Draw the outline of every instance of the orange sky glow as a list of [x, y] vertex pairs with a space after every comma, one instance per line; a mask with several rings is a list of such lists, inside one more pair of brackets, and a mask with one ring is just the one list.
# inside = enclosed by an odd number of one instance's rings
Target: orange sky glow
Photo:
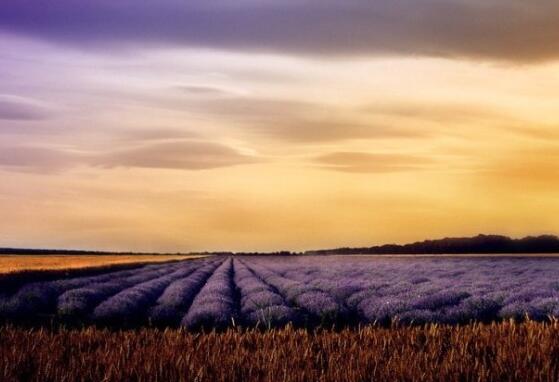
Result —
[[[285, 32], [252, 41], [249, 35], [219, 39], [218, 31], [208, 31], [208, 40], [192, 41], [184, 30], [185, 39], [129, 42], [123, 30], [122, 41], [90, 41], [84, 28], [75, 30], [84, 40], [66, 39], [56, 30], [32, 28], [0, 18], [0, 246], [149, 251], [249, 250], [306, 249], [368, 245], [481, 233], [499, 233], [515, 236], [559, 232], [559, 59], [545, 43], [557, 44], [559, 35], [554, 18], [559, 13], [556, 4], [542, 2], [542, 11], [523, 21], [528, 35], [497, 38], [498, 30], [489, 30], [494, 40], [469, 44], [455, 38], [441, 39], [425, 31], [417, 52], [407, 46], [407, 39], [385, 40], [369, 52], [358, 43], [363, 36], [340, 25], [326, 41], [305, 40], [295, 44]], [[471, 1], [469, 10], [481, 14], [513, 9], [501, 1], [491, 1], [493, 8]], [[475, 23], [455, 26], [478, 31], [488, 27], [480, 16]], [[336, 37], [336, 32], [356, 43], [346, 49]], [[254, 2], [240, 1], [238, 14]], [[15, 4], [13, 17], [26, 13]]]

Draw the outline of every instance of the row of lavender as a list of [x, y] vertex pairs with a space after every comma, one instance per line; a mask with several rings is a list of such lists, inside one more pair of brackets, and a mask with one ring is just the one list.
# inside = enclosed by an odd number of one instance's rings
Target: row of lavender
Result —
[[121, 325], [145, 325], [222, 328], [231, 325], [274, 327], [292, 323], [303, 326], [331, 325], [335, 324], [386, 323], [395, 319], [407, 323], [439, 322], [448, 323], [530, 317], [537, 320], [559, 315], [559, 260], [548, 258], [410, 258], [334, 257], [290, 257], [210, 258], [173, 263], [149, 265], [136, 269], [117, 271], [86, 277], [77, 277], [47, 282], [29, 283], [11, 295], [0, 298], [0, 318], [6, 320], [38, 320], [53, 319]]
[[[279, 289], [289, 302], [310, 313], [355, 320], [364, 323], [385, 323], [395, 319], [401, 322], [430, 322], [457, 323], [478, 320], [486, 321], [512, 318], [521, 319], [527, 316], [538, 320], [559, 316], [559, 258], [398, 258], [356, 257], [338, 257], [282, 259], [271, 261], [264, 259], [254, 259], [251, 266]], [[311, 303], [306, 296], [313, 296]]]
[[151, 322], [155, 324], [170, 325], [177, 320], [176, 315], [181, 313], [185, 314], [195, 296], [218, 266], [224, 262], [224, 258], [210, 258], [206, 259], [147, 265], [137, 269], [109, 272], [95, 276], [67, 278], [48, 282], [33, 282], [25, 285], [12, 295], [0, 298], [0, 318], [5, 320], [36, 321], [57, 319], [78, 322], [91, 322], [122, 325], [137, 324]]

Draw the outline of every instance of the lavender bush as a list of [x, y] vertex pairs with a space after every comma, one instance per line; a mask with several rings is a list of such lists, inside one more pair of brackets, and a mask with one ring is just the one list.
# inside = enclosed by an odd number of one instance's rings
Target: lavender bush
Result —
[[555, 280], [559, 274], [559, 259], [549, 258], [459, 258], [444, 257], [414, 258], [353, 256], [339, 257], [334, 256], [320, 258], [304, 257], [271, 261], [263, 258], [255, 258], [252, 266], [267, 275], [271, 270], [287, 279], [281, 281], [282, 285], [289, 285], [289, 279], [325, 292], [334, 297], [338, 303], [342, 302], [363, 323], [387, 323], [394, 320], [410, 323], [436, 322], [455, 323], [476, 320], [486, 321], [511, 318], [521, 319], [527, 317], [534, 319], [544, 319], [558, 315], [559, 285]]
[[173, 326], [177, 325], [188, 309], [196, 296], [205, 283], [215, 270], [224, 261], [221, 260], [217, 261], [210, 261], [205, 264], [195, 264], [199, 267], [193, 270], [188, 276], [175, 281], [169, 285], [158, 299], [155, 306], [150, 309], [149, 318], [152, 323], [161, 326]]
[[[297, 281], [297, 277], [289, 278], [281, 276], [283, 270], [274, 268], [274, 263], [268, 264], [269, 268], [257, 262], [254, 262], [249, 265], [250, 269], [262, 279], [266, 283], [272, 286], [281, 293], [288, 303], [296, 307], [307, 316], [304, 318], [311, 324], [330, 324], [343, 317], [347, 312], [344, 306], [339, 303], [329, 294], [320, 289], [303, 282]], [[302, 272], [308, 274], [307, 270], [303, 269]]]
[[[98, 304], [114, 295], [138, 284], [147, 282], [161, 276], [178, 267], [163, 267], [161, 268], [153, 268], [146, 270], [133, 273], [126, 277], [115, 277], [108, 281], [95, 283], [79, 288], [71, 289], [61, 294], [58, 298], [57, 309], [58, 313], [63, 315], [81, 317], [91, 312]], [[183, 269], [192, 271], [193, 267], [188, 267]]]
[[96, 307], [93, 312], [92, 317], [95, 321], [106, 323], [125, 323], [142, 321], [148, 309], [156, 300], [170, 283], [187, 275], [191, 272], [190, 267], [182, 267], [169, 274], [138, 284], [119, 293], [109, 298]]
[[241, 261], [235, 259], [234, 266], [234, 280], [240, 295], [240, 310], [242, 322], [249, 326], [257, 326], [262, 325], [266, 327], [275, 327], [282, 326], [290, 322], [295, 323], [299, 321], [298, 313], [291, 307], [287, 305], [283, 297], [275, 291], [273, 287], [266, 283], [252, 271]]
[[195, 329], [203, 327], [206, 328], [222, 328], [227, 326], [234, 322], [235, 316], [235, 292], [233, 282], [233, 273], [232, 260], [228, 259], [220, 265], [211, 276], [195, 298], [191, 306], [181, 322], [182, 325], [188, 328]]
[[408, 324], [433, 322], [449, 324], [510, 319], [526, 319], [546, 320], [552, 317], [559, 317], [559, 258], [436, 257], [301, 256], [297, 257], [255, 257], [229, 258], [213, 257], [168, 264], [155, 264], [135, 269], [111, 272], [85, 277], [69, 277], [55, 281], [30, 283], [0, 298], [0, 319], [17, 322], [23, 320], [74, 319], [116, 324], [145, 324], [150, 322], [162, 326], [184, 325], [189, 328], [222, 328], [236, 322], [245, 326], [278, 326], [290, 322], [302, 325], [329, 325], [333, 323], [345, 325], [398, 322]]
[[68, 290], [79, 288], [98, 283], [103, 283], [112, 280], [135, 275], [139, 272], [148, 272], [152, 270], [157, 270], [162, 273], [178, 265], [173, 264], [166, 264], [164, 265], [149, 265], [139, 269], [111, 272], [95, 276], [71, 278], [46, 282], [31, 283], [24, 286], [13, 295], [9, 297], [0, 303], [0, 317], [25, 318], [33, 318], [33, 316], [51, 313], [55, 310], [58, 296]]

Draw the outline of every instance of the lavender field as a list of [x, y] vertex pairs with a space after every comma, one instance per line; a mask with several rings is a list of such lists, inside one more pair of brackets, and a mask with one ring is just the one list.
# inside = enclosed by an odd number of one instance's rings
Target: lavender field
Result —
[[0, 320], [10, 322], [66, 322], [122, 326], [138, 326], [183, 327], [194, 330], [202, 328], [224, 328], [234, 326], [271, 328], [289, 324], [304, 327], [370, 324], [387, 324], [395, 320], [403, 324], [442, 323], [466, 323], [472, 321], [489, 321], [513, 318], [543, 320], [559, 315], [559, 259], [552, 258], [430, 257], [409, 258], [354, 256], [294, 257], [216, 257], [142, 266], [135, 269], [109, 271], [90, 276], [72, 277], [51, 281], [29, 282], [10, 292], [0, 291]]

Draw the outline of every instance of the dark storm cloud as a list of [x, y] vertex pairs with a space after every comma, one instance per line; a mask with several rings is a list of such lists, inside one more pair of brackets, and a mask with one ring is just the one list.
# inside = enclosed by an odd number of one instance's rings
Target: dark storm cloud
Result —
[[147, 43], [207, 47], [236, 50], [259, 51], [312, 55], [379, 55], [421, 55], [477, 58], [516, 61], [539, 61], [557, 58], [559, 54], [559, 4], [556, 0], [421, 0], [390, 0], [376, 1], [354, 0], [339, 1], [319, 0], [297, 1], [290, 0], [264, 1], [242, 0], [233, 1], [125, 0], [99, 0], [93, 1], [71, 0], [44, 1], [26, 0], [3, 0], [0, 15], [0, 29], [11, 32], [82, 46], [86, 44], [122, 44], [143, 46]]
[[424, 157], [410, 155], [398, 154], [370, 153], [356, 152], [337, 152], [328, 154], [315, 158], [315, 162], [319, 164], [322, 168], [336, 171], [360, 173], [382, 173], [415, 170], [423, 168], [427, 165], [432, 163], [432, 160]]

